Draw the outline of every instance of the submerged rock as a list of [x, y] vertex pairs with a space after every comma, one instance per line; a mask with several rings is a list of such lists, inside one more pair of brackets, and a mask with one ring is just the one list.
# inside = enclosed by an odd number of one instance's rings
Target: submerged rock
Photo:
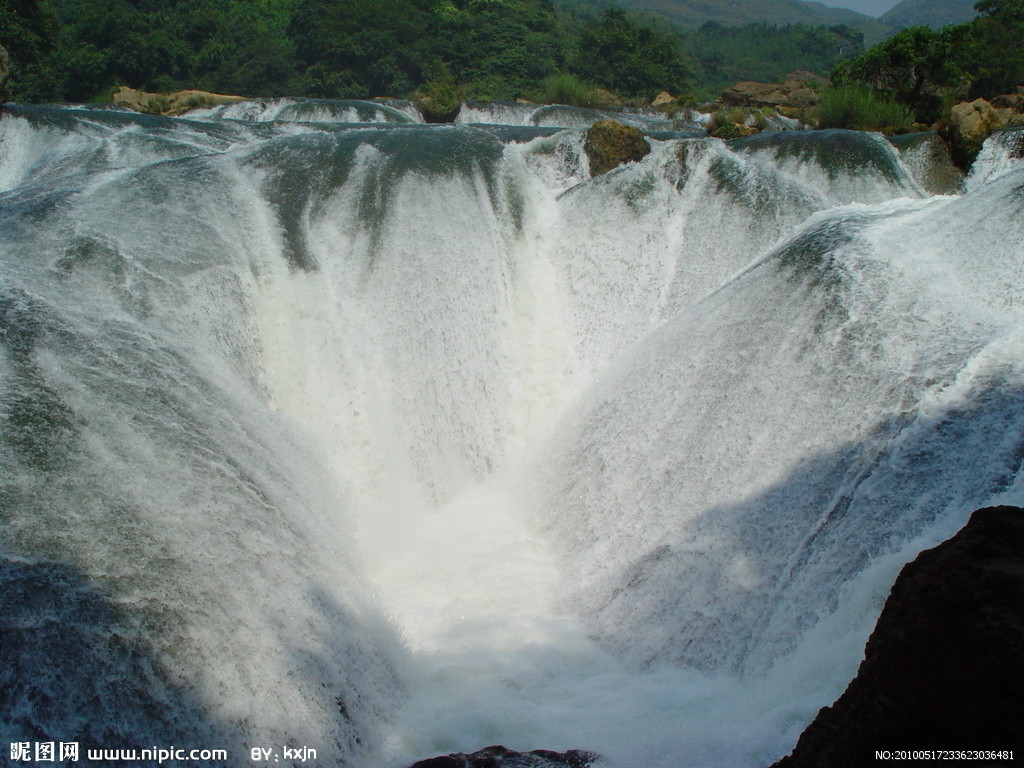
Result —
[[[857, 768], [875, 763], [876, 750], [984, 750], [995, 752], [1015, 750], [1018, 761], [1024, 742], [1024, 508], [994, 507], [976, 511], [963, 529], [944, 544], [923, 552], [901, 571], [865, 649], [865, 657], [854, 680], [834, 704], [821, 710], [800, 738], [793, 753], [775, 764], [773, 768]], [[1016, 764], [1011, 760], [991, 756], [974, 763], [989, 766]], [[923, 765], [932, 763], [907, 759], [903, 764]]]
[[529, 752], [517, 752], [496, 744], [471, 754], [457, 753], [431, 758], [416, 763], [410, 768], [587, 768], [595, 763], [600, 757], [595, 753], [573, 749], [563, 753], [546, 750], [533, 750]]
[[624, 163], [638, 161], [650, 153], [650, 147], [638, 128], [624, 125], [613, 120], [599, 120], [588, 130], [584, 147], [589, 161], [591, 175], [595, 176], [606, 173]]
[[933, 131], [890, 136], [886, 138], [900, 153], [904, 163], [917, 183], [928, 193], [934, 195], [952, 195], [960, 186], [964, 178], [964, 171], [952, 162], [948, 145]]

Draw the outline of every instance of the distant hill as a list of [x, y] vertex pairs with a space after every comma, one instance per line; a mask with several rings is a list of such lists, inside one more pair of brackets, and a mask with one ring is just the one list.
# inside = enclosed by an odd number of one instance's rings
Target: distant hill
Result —
[[[893, 32], [888, 26], [873, 18], [847, 9], [830, 7], [821, 3], [802, 0], [613, 0], [614, 4], [628, 9], [662, 16], [684, 27], [695, 28], [709, 21], [727, 25], [739, 25], [751, 23], [825, 25], [848, 25], [864, 33], [867, 45], [878, 42]], [[559, 0], [565, 5], [604, 5], [606, 0]], [[925, 2], [945, 2], [949, 0], [925, 0]]]
[[967, 21], [978, 15], [973, 6], [976, 0], [903, 0], [880, 17], [880, 21], [897, 30], [912, 26], [927, 26], [933, 28], [938, 28], [948, 25]]

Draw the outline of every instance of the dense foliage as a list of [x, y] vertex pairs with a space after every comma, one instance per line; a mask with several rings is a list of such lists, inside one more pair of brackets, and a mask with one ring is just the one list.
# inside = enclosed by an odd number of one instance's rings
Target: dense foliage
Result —
[[1010, 91], [1016, 86], [1024, 83], [1024, 47], [1019, 43], [1024, 37], [1024, 0], [981, 0], [974, 5], [981, 15], [970, 21], [936, 31], [925, 27], [909, 27], [888, 40], [837, 66], [832, 75], [833, 81], [841, 85], [859, 84], [892, 98], [912, 109], [920, 122], [931, 122], [939, 118], [946, 104], [964, 98], [990, 97]]
[[777, 80], [794, 68], [825, 72], [840, 58], [861, 50], [860, 34], [844, 27], [707, 26], [682, 32], [665, 22], [607, 7], [556, 8], [550, 0], [0, 0], [0, 43], [9, 49], [13, 63], [11, 99], [26, 101], [105, 101], [119, 84], [156, 92], [192, 88], [247, 95], [291, 95], [342, 98], [428, 94], [439, 103], [465, 98], [514, 98], [587, 100], [596, 87], [622, 96], [646, 101], [661, 90], [710, 98], [739, 79]]
[[3, 99], [30, 100], [54, 98], [58, 95], [59, 89], [52, 69], [47, 59], [57, 43], [58, 23], [50, 8], [34, 0], [0, 0], [0, 45], [4, 46], [9, 54], [11, 67], [9, 82], [0, 94]]

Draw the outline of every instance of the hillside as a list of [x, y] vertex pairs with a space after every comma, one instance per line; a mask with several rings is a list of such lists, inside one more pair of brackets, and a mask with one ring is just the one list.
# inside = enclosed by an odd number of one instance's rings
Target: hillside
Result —
[[975, 0], [904, 0], [882, 15], [879, 20], [896, 30], [920, 25], [938, 28], [951, 24], [960, 23], [974, 18], [977, 14], [973, 7]]
[[[715, 22], [726, 25], [740, 25], [748, 23], [826, 25], [848, 25], [862, 32], [868, 45], [880, 41], [892, 33], [889, 27], [870, 17], [847, 9], [830, 7], [818, 2], [807, 2], [803, 0], [616, 0], [616, 4], [631, 10], [660, 15], [684, 27], [695, 28], [707, 22]], [[604, 0], [560, 0], [563, 5], [605, 5]]]

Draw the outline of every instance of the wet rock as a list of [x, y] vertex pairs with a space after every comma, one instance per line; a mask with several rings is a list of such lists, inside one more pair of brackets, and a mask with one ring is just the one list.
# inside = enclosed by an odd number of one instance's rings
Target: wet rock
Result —
[[462, 108], [462, 102], [456, 99], [448, 99], [436, 96], [424, 95], [419, 95], [413, 102], [427, 123], [454, 123]]
[[562, 753], [546, 750], [535, 750], [528, 752], [517, 752], [496, 744], [471, 754], [457, 753], [430, 758], [415, 763], [411, 768], [587, 768], [595, 763], [600, 757], [595, 753], [578, 750], [571, 750]]
[[185, 90], [169, 93], [151, 93], [122, 86], [113, 94], [113, 103], [118, 106], [149, 114], [159, 114], [173, 116], [184, 114], [192, 109], [246, 100], [241, 96], [217, 94], [198, 90]]
[[[1014, 507], [994, 507], [975, 511], [967, 525], [949, 541], [922, 553], [900, 573], [866, 647], [864, 659], [853, 682], [833, 705], [822, 709], [802, 735], [793, 753], [775, 764], [772, 768], [857, 768], [878, 763], [874, 757], [877, 750], [1014, 750], [1017, 762], [1024, 751], [1024, 685], [1024, 510]], [[989, 766], [1016, 765], [1013, 761], [991, 756], [971, 764]], [[929, 760], [905, 760], [902, 765], [933, 765]]]
[[613, 120], [599, 120], [588, 130], [584, 148], [589, 161], [591, 175], [595, 176], [606, 173], [624, 163], [638, 161], [650, 153], [650, 147], [639, 129], [619, 123]]
[[934, 195], [952, 195], [960, 186], [964, 177], [964, 172], [952, 162], [948, 145], [935, 132], [919, 132], [886, 137], [897, 149], [916, 182], [928, 193]]

